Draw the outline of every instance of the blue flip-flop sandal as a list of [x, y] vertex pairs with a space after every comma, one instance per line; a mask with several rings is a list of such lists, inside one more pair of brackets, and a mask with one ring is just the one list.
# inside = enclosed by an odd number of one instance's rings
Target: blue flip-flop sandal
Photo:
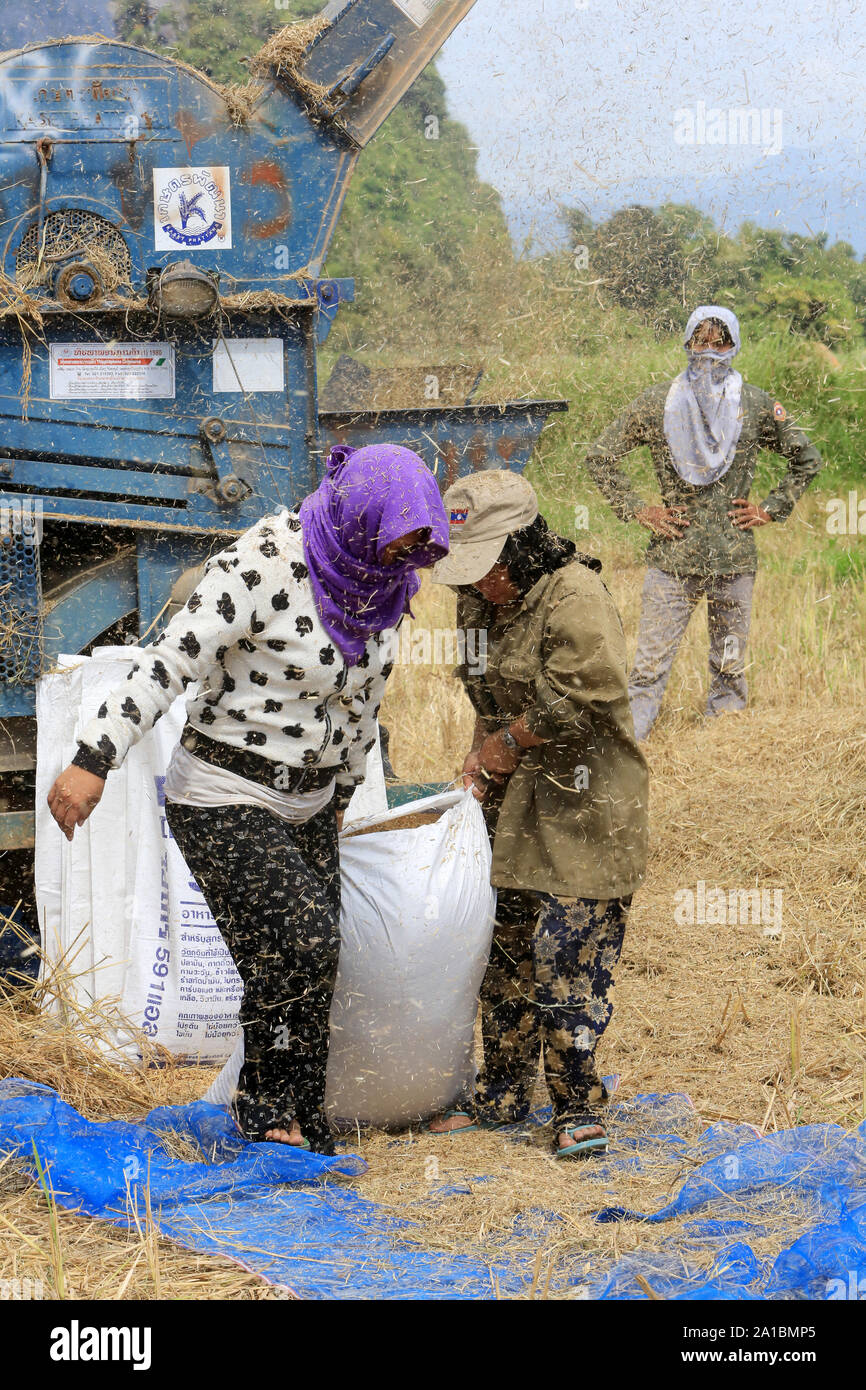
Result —
[[[558, 1159], [570, 1158], [575, 1159], [582, 1159], [602, 1154], [608, 1149], [608, 1136], [604, 1134], [563, 1147], [556, 1146], [554, 1156]], [[602, 1127], [598, 1121], [582, 1122], [558, 1127], [557, 1134], [564, 1133], [572, 1137], [575, 1133], [593, 1126]]]

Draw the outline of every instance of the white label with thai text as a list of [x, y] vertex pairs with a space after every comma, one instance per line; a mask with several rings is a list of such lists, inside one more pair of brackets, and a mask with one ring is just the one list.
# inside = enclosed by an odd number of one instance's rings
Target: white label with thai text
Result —
[[110, 344], [68, 342], [50, 344], [50, 398], [55, 399], [135, 399], [175, 398], [175, 362], [173, 345], [165, 343], [114, 343]]

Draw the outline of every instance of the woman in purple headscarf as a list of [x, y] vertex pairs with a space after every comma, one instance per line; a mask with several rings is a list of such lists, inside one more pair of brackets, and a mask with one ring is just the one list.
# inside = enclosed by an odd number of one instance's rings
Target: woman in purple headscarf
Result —
[[324, 1111], [329, 1011], [339, 951], [340, 878], [337, 836], [345, 807], [364, 774], [366, 756], [377, 736], [377, 713], [389, 672], [391, 638], [420, 584], [416, 572], [446, 555], [448, 524], [436, 481], [419, 456], [400, 446], [375, 445], [356, 450], [343, 445], [330, 451], [324, 482], [296, 510], [270, 514], [209, 560], [191, 597], [80, 733], [78, 753], [48, 793], [49, 808], [69, 840], [99, 802], [107, 775], [192, 681], [198, 685], [165, 780], [166, 820], [232, 952], [245, 987], [241, 1011], [246, 1057], [233, 1101], [240, 1130], [251, 1141], [275, 1140], [333, 1153], [333, 1139]]

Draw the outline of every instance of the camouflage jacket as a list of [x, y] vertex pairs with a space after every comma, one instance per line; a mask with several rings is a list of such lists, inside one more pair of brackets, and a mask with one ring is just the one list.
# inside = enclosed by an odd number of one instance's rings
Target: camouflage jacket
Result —
[[472, 670], [465, 664], [457, 669], [480, 721], [490, 733], [525, 715], [529, 730], [547, 742], [529, 749], [504, 787], [491, 785], [483, 806], [493, 841], [492, 884], [496, 887], [539, 891], [565, 897], [616, 898], [632, 893], [644, 876], [647, 845], [648, 771], [635, 739], [627, 692], [626, 646], [616, 606], [598, 575], [580, 562], [572, 562], [538, 581], [519, 605], [491, 606], [472, 588], [458, 590], [458, 628], [487, 631], [486, 668]]
[[767, 393], [744, 382], [741, 401], [743, 424], [734, 458], [727, 472], [716, 483], [701, 487], [686, 483], [675, 470], [663, 429], [665, 403], [671, 382], [655, 384], [631, 403], [591, 446], [585, 458], [586, 469], [619, 518], [626, 522], [648, 503], [639, 496], [616, 461], [643, 444], [649, 448], [664, 506], [683, 506], [690, 524], [679, 540], [653, 535], [646, 552], [647, 564], [673, 574], [723, 575], [754, 572], [757, 565], [757, 548], [752, 530], [739, 530], [728, 515], [734, 499], [750, 497], [759, 449], [769, 449], [788, 459], [787, 473], [761, 504], [775, 522], [785, 520], [821, 466], [821, 457], [804, 432], [791, 420], [783, 406]]

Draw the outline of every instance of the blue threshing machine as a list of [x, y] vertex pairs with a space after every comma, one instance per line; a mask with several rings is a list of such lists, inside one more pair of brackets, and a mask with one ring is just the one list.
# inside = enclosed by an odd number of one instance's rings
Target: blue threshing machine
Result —
[[457, 474], [483, 467], [523, 467], [555, 401], [376, 411], [358, 408], [319, 412], [315, 357], [341, 303], [354, 297], [353, 282], [322, 277], [321, 270], [356, 159], [411, 83], [475, 0], [330, 0], [317, 31], [295, 56], [259, 73], [261, 86], [243, 111], [222, 88], [183, 64], [115, 39], [110, 1], [86, 0], [106, 38], [63, 38], [78, 0], [58, 0], [37, 8], [35, 41], [21, 48], [22, 14], [1, 16], [0, 107], [0, 433], [0, 850], [25, 852], [32, 848], [35, 681], [61, 652], [86, 652], [96, 643], [154, 635], [178, 578], [278, 504], [293, 505], [316, 485], [330, 445], [388, 439], [417, 449], [446, 486]]

